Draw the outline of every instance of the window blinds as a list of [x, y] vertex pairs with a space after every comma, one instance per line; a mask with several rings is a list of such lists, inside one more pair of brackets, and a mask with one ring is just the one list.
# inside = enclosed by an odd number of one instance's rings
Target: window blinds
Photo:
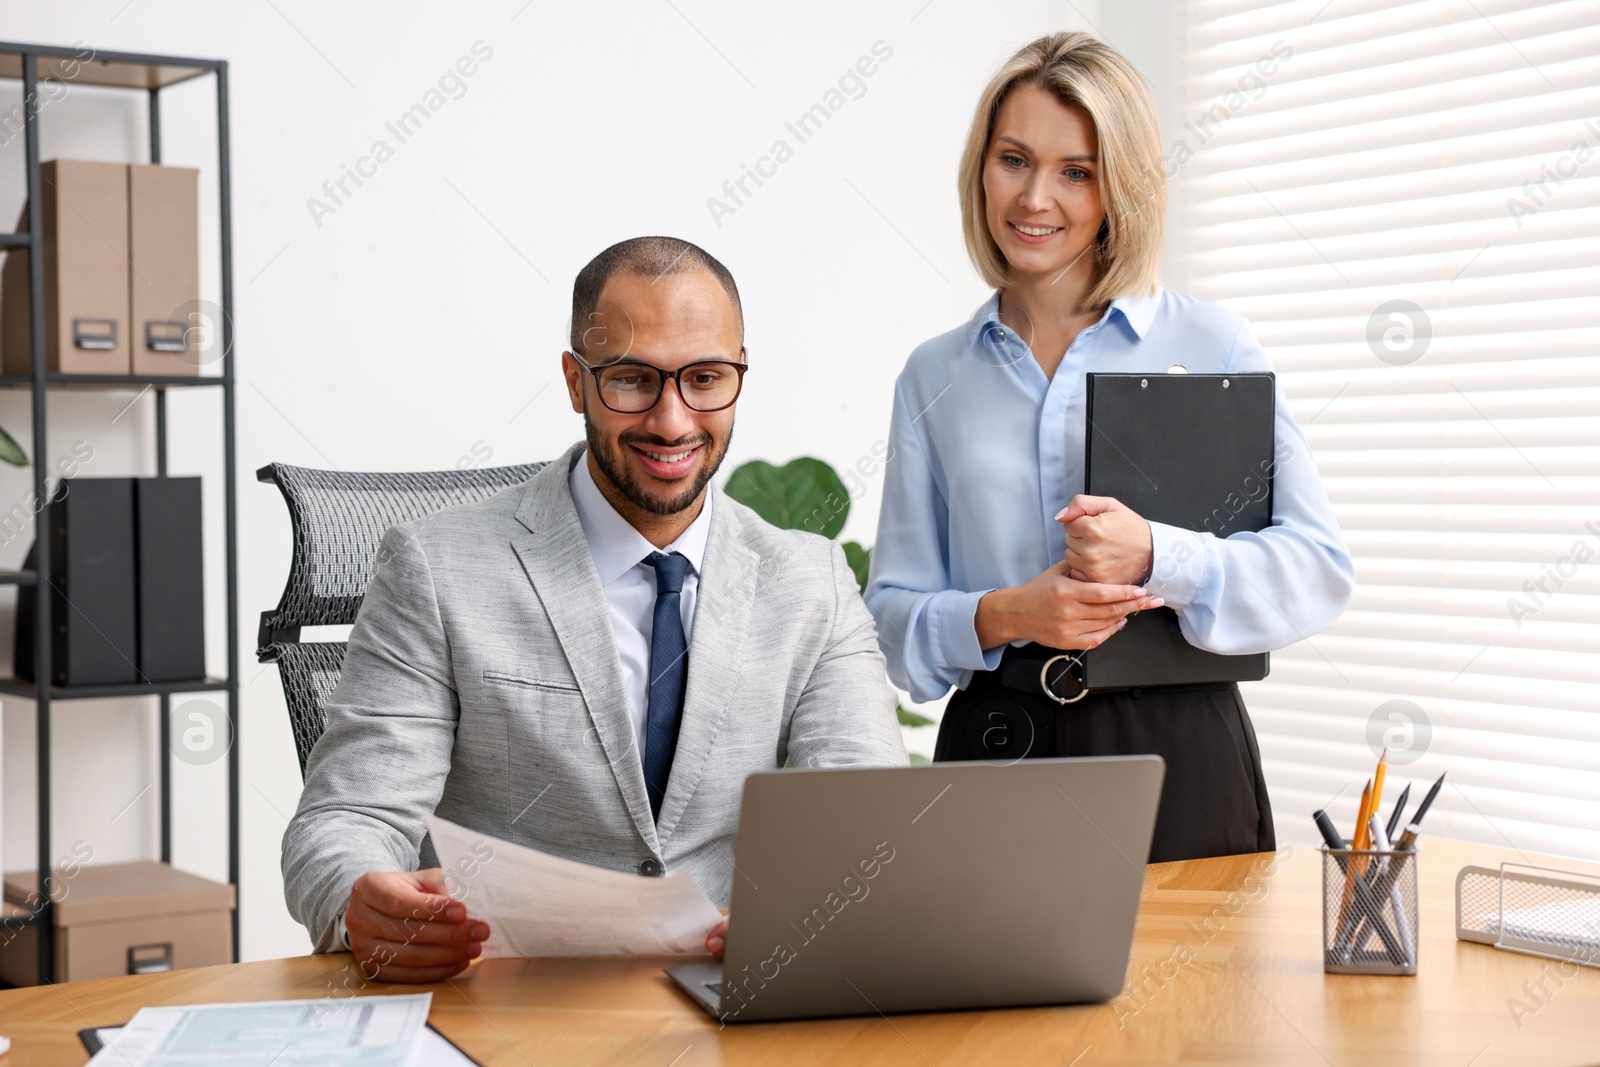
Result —
[[1312, 840], [1310, 812], [1324, 806], [1347, 828], [1380, 744], [1391, 748], [1385, 811], [1408, 781], [1414, 802], [1434, 776], [1450, 772], [1425, 830], [1520, 850], [1600, 859], [1600, 109], [1600, 0], [1418, 0], [1409, 4], [1366, 0], [1200, 0], [1182, 5], [1180, 115], [1163, 130], [1173, 182], [1173, 267], [1177, 286], [1245, 313], [1270, 355], [1310, 442], [1357, 565], [1359, 585], [1352, 607], [1333, 628], [1274, 655], [1269, 679], [1247, 686], [1281, 837]]

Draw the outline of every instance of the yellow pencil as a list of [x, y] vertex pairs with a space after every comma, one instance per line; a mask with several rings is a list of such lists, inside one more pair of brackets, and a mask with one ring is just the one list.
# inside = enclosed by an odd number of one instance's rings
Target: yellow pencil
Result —
[[[1345, 928], [1352, 903], [1356, 881], [1365, 873], [1364, 857], [1352, 856], [1346, 867], [1346, 877], [1341, 900], [1338, 929], [1342, 932]], [[1358, 850], [1369, 847], [1370, 832], [1368, 825], [1371, 808], [1373, 782], [1369, 780], [1365, 785], [1360, 805], [1356, 830], [1351, 840], [1350, 848]]]
[[[1368, 848], [1370, 844], [1369, 820], [1373, 809], [1374, 792], [1373, 781], [1369, 779], [1364, 788], [1358, 812], [1357, 825], [1351, 839], [1351, 848], [1359, 850]], [[1383, 767], [1380, 762], [1379, 773], [1381, 774]]]

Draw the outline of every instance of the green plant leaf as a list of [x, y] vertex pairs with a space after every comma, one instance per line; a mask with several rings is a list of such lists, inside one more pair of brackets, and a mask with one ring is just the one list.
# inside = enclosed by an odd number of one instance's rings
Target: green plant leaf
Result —
[[764, 520], [779, 528], [805, 530], [833, 539], [842, 530], [849, 512], [850, 500], [848, 490], [831, 466], [815, 458], [801, 457], [780, 467], [758, 460], [745, 463], [732, 473], [725, 491], [731, 498], [755, 510]]
[[29, 464], [26, 454], [14, 439], [4, 429], [0, 427], [0, 461], [23, 468]]
[[864, 595], [866, 591], [870, 564], [870, 549], [865, 548], [857, 542], [849, 541], [841, 544], [848, 564], [856, 577], [860, 592]]
[[935, 721], [923, 715], [909, 711], [897, 705], [896, 712], [900, 725], [910, 727], [918, 727], [934, 725]]

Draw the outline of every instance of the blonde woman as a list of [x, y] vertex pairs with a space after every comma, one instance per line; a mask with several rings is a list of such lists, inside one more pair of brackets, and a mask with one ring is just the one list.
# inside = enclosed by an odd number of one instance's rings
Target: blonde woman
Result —
[[955, 688], [940, 725], [935, 761], [1157, 753], [1168, 766], [1150, 861], [1274, 849], [1273, 823], [1254, 730], [1235, 683], [1092, 692], [1065, 706], [1044, 691], [1039, 668], [1060, 650], [1089, 649], [1114, 638], [1128, 613], [1165, 605], [1177, 611], [1186, 640], [1213, 653], [1250, 653], [1280, 648], [1329, 626], [1352, 598], [1353, 567], [1303, 435], [1280, 392], [1277, 398], [1272, 526], [1222, 539], [1147, 521], [1114, 499], [1082, 496], [1086, 372], [1164, 372], [1177, 363], [1196, 373], [1267, 371], [1271, 364], [1240, 315], [1161, 288], [1157, 284], [1166, 197], [1158, 127], [1147, 86], [1123, 56], [1086, 33], [1062, 33], [1034, 41], [1003, 66], [980, 99], [959, 172], [966, 247], [980, 274], [996, 291], [967, 322], [915, 349], [896, 384], [884, 497], [867, 596], [893, 679], [917, 701], [935, 700]]

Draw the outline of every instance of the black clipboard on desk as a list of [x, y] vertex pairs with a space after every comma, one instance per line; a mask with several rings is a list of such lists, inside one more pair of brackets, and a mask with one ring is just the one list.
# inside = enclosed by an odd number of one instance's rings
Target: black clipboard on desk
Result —
[[[482, 1067], [481, 1063], [470, 1056], [434, 1027], [431, 1022], [425, 1024], [415, 1063], [429, 1067], [450, 1067], [454, 1065], [466, 1065], [470, 1067]], [[85, 1028], [78, 1031], [80, 1041], [92, 1056], [101, 1050], [107, 1037], [120, 1030], [121, 1025], [114, 1026]]]
[[[1087, 373], [1085, 493], [1116, 498], [1147, 520], [1224, 537], [1243, 531], [1258, 531], [1271, 525], [1274, 460], [1275, 377], [1270, 373], [1218, 374], [1158, 373], [1151, 374]], [[1269, 654], [1221, 655], [1198, 649], [1182, 636], [1176, 611], [1165, 607], [1131, 615], [1124, 629], [1080, 659], [1083, 690], [1260, 680], [1269, 672]]]

